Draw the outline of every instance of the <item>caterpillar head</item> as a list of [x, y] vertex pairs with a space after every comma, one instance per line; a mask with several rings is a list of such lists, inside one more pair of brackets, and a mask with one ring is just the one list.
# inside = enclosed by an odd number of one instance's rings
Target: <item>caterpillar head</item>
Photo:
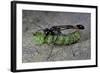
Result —
[[78, 29], [82, 30], [86, 28], [82, 25], [76, 25]]

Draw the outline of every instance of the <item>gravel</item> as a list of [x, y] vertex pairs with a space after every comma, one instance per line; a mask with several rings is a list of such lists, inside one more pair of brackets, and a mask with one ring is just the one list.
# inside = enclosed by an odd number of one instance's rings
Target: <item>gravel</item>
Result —
[[[23, 22], [22, 20], [23, 25], [21, 26], [23, 26], [22, 30], [23, 28], [22, 34], [23, 32], [22, 41], [22, 62], [24, 63], [33, 62], [37, 62], [54, 61], [75, 60], [82, 60], [91, 59], [91, 47], [90, 42], [91, 44], [90, 37], [90, 14], [88, 13], [80, 13], [64, 12], [57, 12], [41, 11], [35, 11], [27, 10], [23, 10], [23, 16], [22, 18]], [[81, 40], [79, 42], [68, 46], [68, 45], [61, 46], [53, 45], [49, 45], [45, 44], [41, 45], [35, 45], [32, 38], [33, 35], [31, 34], [33, 33], [40, 29], [49, 28], [54, 25], [75, 25], [77, 24], [81, 24], [85, 26], [85, 30], [80, 31], [81, 33]], [[63, 31], [63, 33], [70, 33], [70, 30], [65, 30], [67, 31]]]

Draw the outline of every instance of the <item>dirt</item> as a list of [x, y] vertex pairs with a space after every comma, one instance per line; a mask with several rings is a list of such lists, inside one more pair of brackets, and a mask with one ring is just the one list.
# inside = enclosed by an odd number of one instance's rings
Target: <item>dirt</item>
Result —
[[[28, 10], [24, 10], [22, 11], [23, 15], [22, 20], [23, 26], [22, 24], [23, 28], [22, 34], [23, 32], [22, 41], [22, 61], [23, 63], [32, 62], [37, 62], [54, 61], [75, 60], [83, 60], [90, 59], [91, 57], [91, 51], [90, 42], [91, 44], [90, 37], [90, 29], [91, 23], [90, 19], [91, 17], [89, 13], [82, 13], [62, 12], [58, 12], [42, 11], [34, 11]], [[37, 30], [42, 29], [49, 28], [54, 25], [75, 25], [77, 24], [81, 24], [85, 26], [85, 29], [80, 31], [81, 35], [81, 37], [80, 41], [74, 44], [70, 45], [56, 46], [58, 45], [49, 45], [45, 44], [41, 45], [35, 45], [33, 41], [32, 36], [33, 36], [32, 33], [35, 33]], [[71, 31], [67, 30], [62, 33], [71, 33], [69, 32]]]

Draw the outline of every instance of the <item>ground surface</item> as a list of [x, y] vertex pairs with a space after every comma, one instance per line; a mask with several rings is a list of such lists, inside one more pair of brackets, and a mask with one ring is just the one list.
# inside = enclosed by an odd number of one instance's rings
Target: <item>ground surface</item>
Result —
[[[23, 63], [32, 62], [40, 62], [51, 61], [55, 61], [72, 60], [84, 60], [89, 59], [91, 58], [91, 54], [90, 50], [91, 52], [90, 41], [90, 18], [91, 18], [89, 13], [77, 13], [65, 12], [67, 13], [61, 12], [57, 12], [37, 11], [23, 10], [23, 18], [22, 16], [23, 22], [22, 20], [23, 25], [23, 29], [22, 34], [23, 32], [22, 41], [22, 61]], [[33, 37], [32, 33], [37, 31], [38, 30], [42, 28], [46, 28], [50, 27], [54, 25], [75, 25], [77, 24], [81, 24], [85, 26], [85, 30], [80, 31], [81, 33], [81, 40], [79, 42], [72, 45], [66, 46], [68, 45], [62, 46], [46, 45], [47, 44], [43, 45], [39, 46], [40, 45], [35, 45], [33, 42], [32, 35]], [[64, 32], [64, 33], [68, 33], [71, 32], [67, 30], [65, 31]]]

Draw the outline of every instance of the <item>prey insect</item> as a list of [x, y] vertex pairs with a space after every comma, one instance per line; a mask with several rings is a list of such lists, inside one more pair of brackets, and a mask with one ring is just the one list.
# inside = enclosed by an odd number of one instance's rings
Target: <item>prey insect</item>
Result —
[[[42, 31], [40, 31], [40, 30], [34, 33], [33, 34], [33, 40], [35, 43], [36, 44], [47, 44], [62, 45], [70, 45], [79, 41], [81, 37], [80, 34], [80, 30], [83, 30], [84, 28], [84, 26], [82, 25], [74, 25], [76, 26], [70, 25], [63, 25], [59, 26], [53, 26], [49, 28], [42, 29]], [[67, 29], [75, 29], [75, 31], [68, 34], [63, 34], [62, 31]]]

